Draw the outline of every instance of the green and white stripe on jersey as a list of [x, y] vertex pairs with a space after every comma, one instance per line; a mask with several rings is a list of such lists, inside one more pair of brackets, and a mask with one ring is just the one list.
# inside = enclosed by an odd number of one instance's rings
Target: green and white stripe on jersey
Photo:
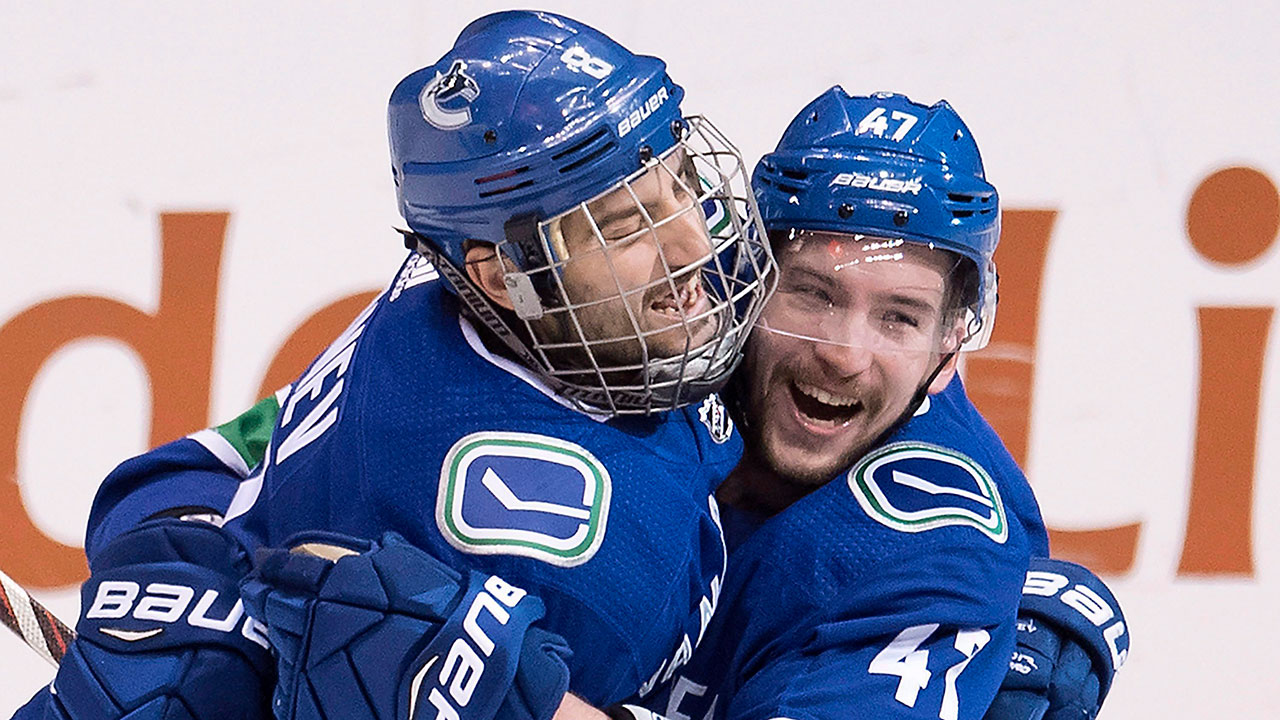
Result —
[[189, 438], [199, 443], [239, 477], [246, 478], [262, 462], [283, 401], [289, 392], [287, 387], [261, 400], [248, 410], [227, 423], [191, 434]]

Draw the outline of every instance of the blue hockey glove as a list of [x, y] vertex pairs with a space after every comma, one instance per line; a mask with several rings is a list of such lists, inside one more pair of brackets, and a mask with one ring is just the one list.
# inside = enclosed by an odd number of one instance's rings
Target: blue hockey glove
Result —
[[1017, 622], [1017, 643], [1008, 672], [997, 695], [985, 717], [989, 720], [1043, 720], [1091, 719], [1096, 716], [1110, 688], [1114, 675], [1128, 655], [1129, 635], [1120, 606], [1106, 585], [1085, 567], [1064, 561], [1033, 557], [1026, 580]]
[[465, 577], [391, 532], [378, 543], [330, 534], [312, 533], [292, 539], [289, 549], [260, 550], [254, 573], [242, 588], [242, 595], [255, 615], [261, 614], [277, 656], [279, 678], [273, 703], [278, 720], [334, 720], [450, 718], [454, 720], [548, 720], [568, 689], [566, 659], [570, 653], [560, 637], [531, 626], [545, 611], [540, 600], [496, 577], [474, 572]]
[[168, 519], [146, 522], [108, 542], [91, 561], [91, 578], [82, 585], [82, 618], [50, 689], [42, 691], [14, 717], [71, 720], [186, 720], [257, 719], [270, 717], [269, 690], [274, 680], [273, 663], [262, 626], [246, 615], [238, 595], [238, 583], [250, 569], [248, 554], [227, 532], [207, 523]]

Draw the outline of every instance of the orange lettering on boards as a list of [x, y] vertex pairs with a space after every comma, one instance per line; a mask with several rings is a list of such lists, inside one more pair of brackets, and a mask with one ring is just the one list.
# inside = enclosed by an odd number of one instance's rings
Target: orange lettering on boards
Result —
[[[1019, 465], [1025, 469], [1028, 455], [1040, 290], [1049, 242], [1057, 213], [1052, 210], [1006, 210], [1002, 217], [1002, 234], [995, 258], [998, 268], [1016, 268], [1015, 272], [1007, 271], [1000, 276], [998, 319], [988, 347], [969, 355], [965, 361], [965, 385], [973, 401], [1000, 436]], [[1048, 529], [1053, 556], [1083, 564], [1098, 572], [1113, 574], [1128, 572], [1134, 563], [1141, 522], [1117, 526], [1085, 530]]]
[[[150, 443], [156, 446], [208, 425], [216, 313], [222, 253], [229, 212], [160, 214], [161, 278], [157, 311], [149, 314], [113, 299], [85, 295], [56, 298], [29, 307], [0, 326], [0, 347], [6, 347], [6, 362], [0, 365], [0, 480], [0, 568], [32, 588], [74, 585], [88, 575], [82, 550], [50, 540], [29, 518], [18, 491], [17, 462], [23, 408], [35, 376], [52, 355], [68, 343], [97, 336], [125, 342], [141, 360], [151, 385]], [[1262, 369], [1274, 307], [1202, 307], [1197, 309], [1201, 364], [1191, 496], [1178, 574], [1252, 574], [1252, 508]], [[1025, 467], [1028, 450], [1041, 281], [1056, 210], [1006, 210], [997, 264], [1018, 270], [1001, 277], [1000, 318], [989, 347], [966, 358], [965, 377], [971, 397], [1006, 443], [1013, 457]], [[1257, 259], [1274, 244], [1280, 225], [1280, 196], [1267, 176], [1251, 168], [1229, 168], [1210, 175], [1198, 187], [1187, 210], [1187, 232], [1195, 251], [1212, 263], [1235, 270]], [[285, 385], [373, 299], [373, 290], [344, 297], [317, 310], [291, 333], [272, 357], [259, 388], [259, 398]], [[1072, 532], [1050, 528], [1054, 556], [1079, 561], [1102, 573], [1123, 573], [1133, 568], [1141, 522]]]
[[[1179, 575], [1254, 575], [1252, 542], [1255, 466], [1264, 359], [1274, 307], [1199, 307], [1196, 314], [1200, 341], [1200, 365], [1195, 446], [1186, 533], [1178, 569]], [[1280, 193], [1266, 175], [1252, 168], [1230, 167], [1211, 174], [1198, 187], [1189, 202], [1186, 221], [1187, 233], [1194, 251], [1211, 262], [1231, 270], [1242, 269], [1271, 249], [1280, 233]]]
[[0, 365], [0, 479], [0, 513], [7, 521], [0, 525], [0, 566], [19, 582], [38, 588], [75, 584], [88, 575], [82, 549], [66, 546], [47, 537], [31, 521], [20, 498], [17, 474], [18, 447], [23, 406], [38, 371], [53, 354], [69, 342], [96, 337], [113, 338], [129, 346], [141, 360], [149, 378], [152, 401], [150, 444], [159, 445], [207, 424], [220, 263], [228, 213], [167, 213], [160, 216], [162, 243], [162, 273], [157, 311], [152, 315], [115, 300], [93, 296], [61, 297], [31, 306], [0, 327], [0, 346], [8, 348], [8, 361]]

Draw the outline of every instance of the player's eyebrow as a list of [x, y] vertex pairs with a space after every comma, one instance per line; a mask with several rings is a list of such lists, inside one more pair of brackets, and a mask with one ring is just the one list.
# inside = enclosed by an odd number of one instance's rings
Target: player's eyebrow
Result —
[[790, 280], [796, 280], [794, 276], [799, 275], [806, 279], [818, 282], [827, 286], [832, 286], [836, 285], [836, 281], [827, 274], [823, 272], [817, 271], [801, 265], [789, 268], [783, 272], [783, 276]]
[[[603, 228], [613, 222], [627, 218], [640, 211], [642, 205], [651, 223], [658, 223], [665, 217], [654, 218], [653, 202], [637, 202], [638, 196], [625, 192], [626, 188], [622, 187], [611, 192], [607, 196], [595, 202], [601, 204], [609, 204], [615, 194], [621, 199], [619, 207], [602, 211], [588, 207], [598, 228]], [[682, 149], [675, 154], [662, 160], [648, 169], [647, 172], [659, 172], [658, 167], [662, 168], [669, 179], [672, 190], [678, 192], [688, 192], [696, 196], [699, 190], [695, 179], [682, 177], [680, 173], [688, 167], [692, 169], [691, 159]], [[676, 171], [671, 170], [671, 163], [675, 159]]]
[[639, 206], [632, 201], [625, 207], [619, 208], [599, 217], [593, 217], [598, 228], [602, 229], [615, 222], [629, 218], [632, 215], [639, 213]]
[[937, 311], [939, 305], [931, 300], [895, 291], [886, 294], [884, 299], [895, 305], [909, 307], [923, 312], [932, 313]]

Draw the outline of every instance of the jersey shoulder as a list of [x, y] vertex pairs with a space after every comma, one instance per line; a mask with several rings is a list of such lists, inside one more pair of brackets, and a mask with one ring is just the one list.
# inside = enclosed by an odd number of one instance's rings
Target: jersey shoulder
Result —
[[1011, 526], [1022, 534], [1034, 555], [1048, 556], [1048, 536], [1038, 504], [1027, 478], [996, 432], [973, 404], [966, 392], [961, 378], [957, 376], [941, 393], [931, 396], [928, 407], [907, 423], [891, 441], [908, 441], [917, 440], [937, 444], [964, 454], [986, 469], [999, 491]]
[[[1040, 519], [1024, 477], [993, 433], [973, 432], [974, 423], [981, 420], [958, 385], [947, 391], [959, 394], [934, 403], [832, 480], [766, 522], [735, 550], [729, 572], [731, 584], [750, 576], [754, 588], [790, 582], [788, 578], [802, 578], [791, 609], [807, 604], [815, 613], [844, 612], [838, 608], [894, 603], [904, 598], [934, 597], [928, 605], [936, 608], [947, 598], [956, 598], [966, 614], [975, 606], [1002, 613], [1015, 602], [1033, 547], [1023, 517], [1029, 497], [1036, 524]], [[774, 581], [757, 582], [773, 575]]]

